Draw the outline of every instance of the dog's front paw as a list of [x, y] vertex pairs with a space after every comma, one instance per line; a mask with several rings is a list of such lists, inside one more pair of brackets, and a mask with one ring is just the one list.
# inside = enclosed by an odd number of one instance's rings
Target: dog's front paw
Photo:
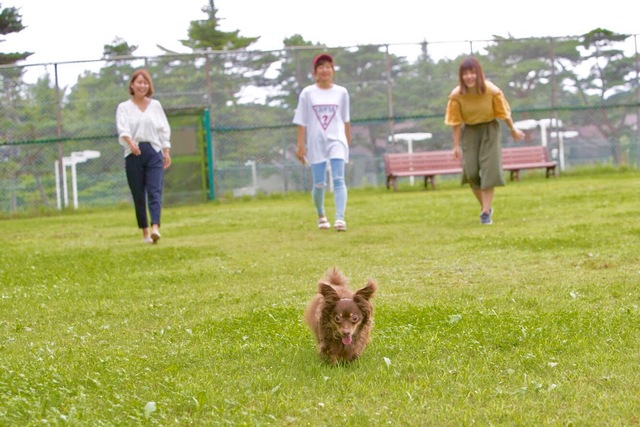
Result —
[[320, 344], [319, 348], [319, 352], [323, 357], [326, 361], [328, 363], [332, 365], [337, 365], [339, 362], [339, 357], [333, 352], [329, 346], [321, 346]]

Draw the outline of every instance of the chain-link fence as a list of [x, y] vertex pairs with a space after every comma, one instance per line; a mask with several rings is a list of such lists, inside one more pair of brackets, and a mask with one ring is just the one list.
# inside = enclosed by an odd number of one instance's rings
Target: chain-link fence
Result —
[[[447, 96], [457, 83], [457, 68], [461, 58], [472, 53], [480, 59], [488, 78], [502, 88], [513, 109], [513, 118], [527, 134], [524, 144], [545, 145], [563, 172], [580, 165], [601, 164], [638, 167], [640, 155], [640, 93], [637, 36], [596, 33], [578, 37], [493, 40], [327, 48], [310, 46], [271, 51], [203, 52], [147, 58], [132, 57], [0, 68], [0, 212], [11, 215], [16, 212], [131, 203], [125, 176], [122, 146], [117, 143], [114, 115], [117, 104], [128, 97], [128, 79], [134, 69], [146, 67], [154, 78], [156, 95], [167, 111], [172, 128], [172, 165], [165, 175], [165, 206], [228, 197], [310, 190], [310, 171], [295, 160], [296, 129], [291, 122], [301, 88], [312, 83], [311, 60], [318, 52], [327, 51], [335, 57], [337, 82], [350, 91], [353, 141], [347, 175], [350, 188], [385, 185], [383, 153], [451, 149], [451, 129], [442, 123]], [[429, 136], [410, 142], [394, 136], [400, 133], [421, 133]], [[505, 131], [503, 145], [517, 145]]]

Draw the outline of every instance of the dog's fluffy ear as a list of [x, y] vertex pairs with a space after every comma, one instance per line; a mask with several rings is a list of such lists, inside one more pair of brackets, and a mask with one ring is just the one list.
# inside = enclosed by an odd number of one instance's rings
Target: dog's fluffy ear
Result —
[[363, 322], [367, 322], [373, 312], [373, 306], [369, 299], [373, 297], [377, 289], [377, 285], [375, 281], [369, 279], [366, 285], [362, 288], [357, 291], [354, 296], [354, 301], [359, 307], [363, 314]]
[[336, 302], [340, 299], [338, 294], [334, 288], [330, 283], [321, 280], [318, 284], [318, 290], [319, 292], [327, 302]]
[[369, 279], [365, 287], [362, 288], [356, 292], [356, 296], [359, 296], [368, 301], [372, 298], [375, 293], [377, 289], [377, 284], [374, 280]]

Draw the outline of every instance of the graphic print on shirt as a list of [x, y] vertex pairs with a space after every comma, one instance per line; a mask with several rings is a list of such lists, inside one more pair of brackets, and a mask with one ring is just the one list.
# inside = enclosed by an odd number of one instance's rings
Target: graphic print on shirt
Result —
[[315, 114], [323, 129], [326, 130], [331, 122], [335, 116], [338, 109], [338, 105], [314, 105], [312, 107]]

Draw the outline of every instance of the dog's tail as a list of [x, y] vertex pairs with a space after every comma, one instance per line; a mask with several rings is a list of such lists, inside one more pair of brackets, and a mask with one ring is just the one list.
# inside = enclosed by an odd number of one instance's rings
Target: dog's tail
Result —
[[331, 267], [325, 274], [325, 280], [329, 283], [335, 286], [345, 286], [349, 283], [347, 277], [343, 275], [337, 267]]

